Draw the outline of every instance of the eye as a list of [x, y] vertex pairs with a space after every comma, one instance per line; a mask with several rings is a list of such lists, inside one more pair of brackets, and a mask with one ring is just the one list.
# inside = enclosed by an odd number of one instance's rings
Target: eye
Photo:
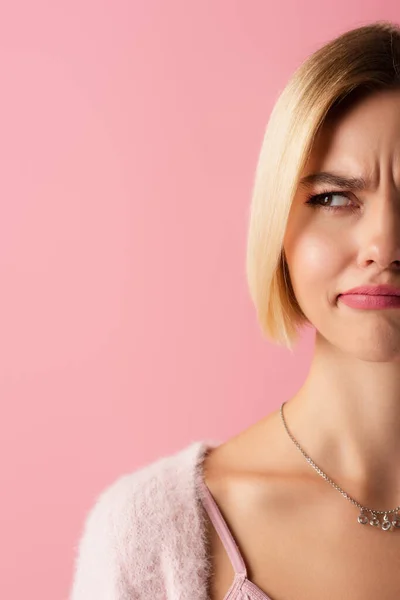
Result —
[[[335, 211], [342, 210], [355, 210], [355, 204], [348, 204], [350, 199], [346, 193], [342, 192], [333, 192], [325, 191], [327, 192], [322, 192], [316, 195], [310, 195], [305, 203], [313, 208], [321, 208], [325, 210], [331, 210]], [[334, 205], [330, 204], [335, 197], [336, 199]]]

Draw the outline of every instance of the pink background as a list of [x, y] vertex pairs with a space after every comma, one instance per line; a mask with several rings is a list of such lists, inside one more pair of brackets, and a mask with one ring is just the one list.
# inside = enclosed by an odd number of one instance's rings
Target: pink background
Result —
[[1, 485], [0, 597], [9, 600], [36, 598], [43, 600], [67, 599], [71, 586], [74, 554], [86, 514], [100, 491], [119, 476], [201, 438], [227, 439], [273, 410], [295, 393], [305, 377], [312, 353], [313, 331], [306, 330], [294, 355], [262, 339], [244, 279], [247, 215], [254, 172], [267, 118], [278, 93], [300, 61], [325, 41], [341, 32], [376, 19], [397, 19], [397, 1], [304, 2], [148, 0], [36, 2], [3, 2], [0, 21], [1, 68], [0, 129], [2, 219], [0, 241], [1, 310], [0, 375], [1, 420], [0, 427]]

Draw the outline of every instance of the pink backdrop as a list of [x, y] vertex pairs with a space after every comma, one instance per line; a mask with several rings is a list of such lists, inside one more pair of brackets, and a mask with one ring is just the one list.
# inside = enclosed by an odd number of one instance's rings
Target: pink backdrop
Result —
[[397, 19], [397, 1], [306, 2], [148, 0], [36, 2], [3, 2], [0, 21], [1, 68], [0, 129], [2, 218], [0, 222], [1, 332], [0, 357], [1, 555], [0, 598], [67, 599], [71, 583], [74, 553], [86, 513], [100, 491], [120, 475], [204, 437], [225, 440], [273, 410], [295, 393], [305, 377], [312, 351], [313, 333], [307, 330], [294, 354], [262, 340], [245, 282], [245, 254], [247, 214], [255, 166], [267, 118], [275, 98], [298, 63], [323, 42], [342, 31], [376, 19]]

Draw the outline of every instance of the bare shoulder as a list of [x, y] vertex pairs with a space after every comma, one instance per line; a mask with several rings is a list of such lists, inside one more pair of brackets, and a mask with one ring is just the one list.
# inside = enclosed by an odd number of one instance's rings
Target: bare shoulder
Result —
[[[239, 548], [246, 565], [248, 578], [260, 586], [264, 583], [263, 574], [266, 564], [273, 564], [268, 552], [272, 550], [264, 541], [269, 538], [274, 539], [279, 538], [278, 523], [282, 523], [287, 515], [287, 502], [291, 495], [291, 480], [288, 476], [288, 466], [291, 462], [286, 453], [293, 451], [282, 433], [282, 427], [279, 422], [279, 411], [268, 416], [219, 446], [208, 451], [204, 461], [203, 469], [204, 479], [220, 510]], [[214, 575], [211, 582], [210, 596], [212, 600], [220, 600], [225, 597], [233, 581], [234, 571], [220, 538], [209, 521], [208, 530]]]
[[264, 418], [217, 447], [209, 450], [204, 460], [204, 480], [217, 501], [221, 501], [222, 505], [235, 504], [236, 510], [240, 510], [241, 506], [254, 508], [253, 503], [264, 502], [267, 498], [272, 499], [274, 491], [273, 481], [279, 481], [279, 490], [284, 479], [293, 474], [293, 458], [299, 460], [288, 439], [280, 420], [279, 410], [271, 413]]

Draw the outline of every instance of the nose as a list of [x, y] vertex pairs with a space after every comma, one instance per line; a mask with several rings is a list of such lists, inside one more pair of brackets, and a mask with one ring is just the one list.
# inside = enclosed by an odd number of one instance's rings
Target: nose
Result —
[[378, 194], [366, 204], [363, 215], [360, 222], [360, 237], [358, 263], [361, 268], [370, 268], [374, 265], [380, 270], [391, 269], [400, 271], [400, 192], [397, 190], [390, 190], [386, 192]]

